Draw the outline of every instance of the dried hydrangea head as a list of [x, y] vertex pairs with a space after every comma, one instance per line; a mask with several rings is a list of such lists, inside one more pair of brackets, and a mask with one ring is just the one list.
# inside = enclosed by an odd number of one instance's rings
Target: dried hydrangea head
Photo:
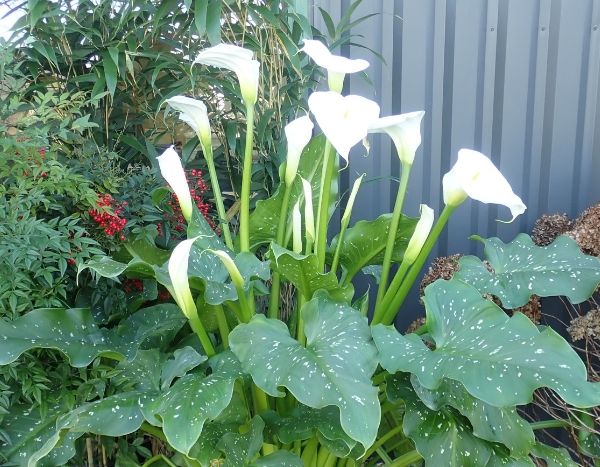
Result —
[[424, 296], [424, 291], [427, 286], [439, 279], [450, 280], [459, 267], [458, 265], [459, 259], [464, 255], [458, 254], [448, 256], [435, 258], [432, 262], [426, 274], [424, 275], [420, 285], [420, 296]]
[[600, 256], [600, 203], [585, 210], [577, 219], [573, 228], [569, 231], [566, 234], [575, 240], [584, 253], [595, 256]]
[[406, 330], [405, 334], [413, 333], [414, 332], [426, 323], [426, 318], [424, 317], [419, 317], [410, 324]]
[[533, 226], [531, 238], [537, 246], [546, 246], [553, 242], [558, 236], [563, 234], [572, 229], [574, 224], [572, 220], [565, 214], [555, 214], [545, 214], [538, 218]]
[[526, 304], [521, 307], [509, 311], [509, 314], [512, 315], [516, 313], [521, 313], [528, 317], [532, 322], [536, 324], [540, 324], [541, 320], [542, 311], [540, 297], [536, 295], [532, 295]]
[[600, 309], [593, 309], [584, 315], [573, 319], [567, 329], [573, 341], [583, 340], [589, 338], [600, 338]]

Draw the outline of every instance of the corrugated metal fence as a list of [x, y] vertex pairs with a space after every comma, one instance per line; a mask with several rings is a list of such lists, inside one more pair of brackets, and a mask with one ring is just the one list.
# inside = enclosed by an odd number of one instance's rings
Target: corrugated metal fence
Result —
[[[600, 0], [365, 0], [354, 14], [355, 18], [371, 13], [380, 13], [358, 25], [352, 32], [364, 36], [353, 40], [382, 54], [385, 64], [367, 50], [353, 46], [342, 52], [371, 61], [368, 73], [373, 84], [353, 75], [346, 91], [375, 99], [381, 104], [382, 116], [423, 109], [427, 112], [423, 127], [423, 144], [415, 162], [406, 207], [409, 214], [417, 215], [419, 202], [425, 202], [439, 212], [441, 206], [441, 178], [456, 160], [457, 150], [462, 147], [477, 149], [490, 156], [528, 206], [526, 214], [512, 224], [497, 223], [494, 219], [510, 217], [507, 210], [468, 201], [458, 210], [441, 240], [437, 254], [477, 251], [478, 246], [467, 238], [472, 233], [510, 240], [520, 231], [529, 231], [536, 218], [545, 212], [565, 212], [572, 216], [600, 198], [600, 111], [599, 98], [600, 58]], [[373, 138], [370, 156], [351, 158], [350, 169], [344, 172], [346, 187], [358, 173], [367, 172], [373, 181], [366, 186], [354, 211], [356, 218], [373, 218], [392, 209], [395, 189], [389, 179], [399, 175], [399, 165], [387, 138]], [[317, 5], [329, 11], [335, 22], [349, 6], [350, 0], [315, 0], [310, 7], [315, 26], [324, 29]]]

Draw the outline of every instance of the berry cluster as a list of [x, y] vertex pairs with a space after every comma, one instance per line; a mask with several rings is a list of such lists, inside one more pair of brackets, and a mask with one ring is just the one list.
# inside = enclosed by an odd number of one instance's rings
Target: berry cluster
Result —
[[143, 281], [140, 279], [125, 279], [123, 283], [123, 288], [124, 292], [128, 293], [135, 292], [142, 292], [144, 288], [143, 285]]
[[120, 233], [119, 237], [122, 242], [126, 239], [122, 232], [127, 222], [126, 218], [120, 217], [128, 203], [126, 202], [119, 203], [109, 194], [99, 194], [97, 205], [99, 209], [90, 209], [88, 212], [91, 217], [104, 231], [107, 236], [112, 237], [116, 234]]
[[[194, 169], [186, 170], [186, 176], [190, 189], [190, 193], [192, 200], [212, 228], [216, 230], [216, 225], [209, 215], [210, 205], [204, 201], [202, 195], [209, 189], [206, 183], [202, 178], [202, 171]], [[177, 196], [173, 193], [167, 204], [169, 205], [171, 213], [165, 213], [165, 220], [175, 232], [185, 232], [185, 221], [178, 202]], [[160, 222], [157, 226], [159, 236], [163, 231], [163, 226]]]

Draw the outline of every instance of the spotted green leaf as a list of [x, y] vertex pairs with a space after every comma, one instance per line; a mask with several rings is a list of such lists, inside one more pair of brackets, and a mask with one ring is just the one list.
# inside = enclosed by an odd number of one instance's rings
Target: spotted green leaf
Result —
[[579, 303], [589, 298], [600, 284], [600, 259], [583, 254], [574, 240], [565, 236], [558, 237], [552, 244], [542, 247], [535, 245], [529, 236], [520, 233], [512, 242], [506, 244], [497, 238], [486, 239], [477, 238], [485, 244], [484, 255], [493, 269], [493, 273], [475, 256], [466, 256], [460, 259], [459, 270], [454, 276], [473, 286], [483, 293], [493, 294], [500, 299], [504, 307], [512, 309], [525, 305], [533, 294], [543, 297], [552, 296], [565, 296], [573, 303]]
[[403, 374], [388, 379], [386, 391], [389, 398], [393, 401], [401, 399], [405, 402], [405, 413], [403, 419], [403, 430], [406, 436], [410, 437], [415, 444], [417, 451], [423, 456], [426, 466], [463, 467], [478, 467], [485, 466], [493, 454], [491, 445], [473, 435], [469, 425], [462, 418], [446, 408], [436, 411], [428, 409], [419, 399], [414, 392], [407, 375]]
[[510, 449], [512, 454], [517, 457], [528, 454], [535, 440], [533, 431], [527, 421], [521, 418], [514, 407], [496, 407], [475, 398], [468, 393], [462, 384], [454, 380], [444, 379], [439, 387], [435, 390], [429, 390], [419, 384], [414, 374], [410, 380], [414, 390], [424, 404], [431, 410], [442, 410], [446, 406], [452, 407], [469, 419], [473, 434], [479, 438], [494, 442], [503, 444]]
[[332, 405], [339, 407], [341, 426], [350, 437], [358, 441], [366, 448], [374, 442], [380, 418], [380, 407], [377, 396], [377, 388], [372, 386], [370, 378], [377, 366], [377, 352], [371, 341], [367, 320], [351, 307], [334, 302], [324, 294], [318, 294], [315, 298], [307, 303], [301, 310], [307, 341], [306, 348], [290, 336], [287, 326], [283, 322], [257, 315], [247, 324], [238, 325], [230, 335], [230, 347], [240, 361], [244, 370], [251, 375], [256, 385], [272, 396], [281, 397], [285, 395], [277, 388], [284, 385], [302, 404], [318, 409]]
[[532, 453], [534, 457], [545, 460], [547, 467], [577, 467], [578, 464], [573, 461], [566, 449], [562, 448], [556, 448], [540, 443], [536, 443], [532, 449]]
[[161, 371], [161, 389], [164, 390], [168, 389], [174, 379], [182, 376], [202, 363], [206, 361], [207, 357], [199, 354], [196, 350], [191, 347], [187, 346], [174, 352], [173, 358], [166, 361]]
[[568, 403], [579, 407], [591, 407], [600, 403], [600, 384], [587, 382], [587, 374], [585, 366], [576, 353], [565, 340], [550, 328], [539, 330], [531, 321], [519, 313], [509, 318], [495, 303], [484, 299], [476, 289], [455, 279], [450, 281], [438, 281], [426, 288], [424, 300], [426, 308], [428, 330], [435, 343], [435, 350], [430, 350], [416, 334], [401, 335], [394, 328], [381, 325], [375, 326], [372, 331], [375, 343], [380, 353], [381, 365], [390, 372], [402, 371], [415, 374], [420, 384], [431, 391], [439, 388], [445, 378], [460, 381], [471, 395], [493, 406], [501, 407], [525, 404], [531, 401], [533, 390], [542, 387], [548, 387], [554, 390]]
[[273, 411], [261, 415], [274, 435], [284, 444], [289, 444], [299, 440], [306, 440], [317, 436], [321, 445], [325, 446], [329, 451], [338, 457], [348, 456], [357, 443], [344, 432], [340, 424], [340, 418], [339, 409], [334, 406], [328, 406], [321, 409], [315, 409], [299, 404], [289, 416], [282, 417]]
[[159, 347], [170, 340], [186, 321], [178, 308], [171, 304], [163, 304], [140, 310], [110, 330], [98, 328], [89, 309], [40, 309], [32, 311], [11, 322], [0, 321], [0, 365], [5, 365], [14, 361], [25, 351], [35, 348], [46, 348], [59, 350], [66, 355], [72, 366], [79, 367], [87, 366], [97, 357], [102, 355], [119, 359], [125, 358], [133, 359], [139, 348]]
[[319, 265], [316, 255], [304, 255], [295, 253], [284, 248], [274, 243], [271, 243], [270, 250], [270, 257], [272, 258], [274, 269], [278, 271], [281, 275], [295, 286], [306, 299], [311, 299], [316, 291], [322, 289], [328, 291], [331, 297], [340, 301], [349, 302], [353, 295], [353, 288], [351, 283], [344, 287], [340, 287], [336, 275], [332, 272], [323, 273]]
[[213, 363], [213, 373], [207, 376], [202, 373], [193, 373], [182, 377], [169, 389], [143, 406], [143, 413], [148, 422], [157, 426], [162, 426], [163, 431], [170, 445], [175, 449], [187, 455], [198, 440], [207, 421], [214, 420], [224, 411], [231, 402], [235, 381], [239, 376], [238, 368], [229, 361], [220, 360]]
[[[340, 263], [346, 271], [347, 275], [352, 278], [363, 268], [370, 265], [382, 265], [391, 221], [391, 214], [384, 214], [374, 220], [367, 221], [363, 220], [358, 222], [346, 230], [340, 252]], [[392, 262], [401, 262], [407, 245], [416, 225], [417, 219], [401, 216], [399, 223], [392, 258]], [[331, 241], [331, 251], [336, 251], [338, 236]]]

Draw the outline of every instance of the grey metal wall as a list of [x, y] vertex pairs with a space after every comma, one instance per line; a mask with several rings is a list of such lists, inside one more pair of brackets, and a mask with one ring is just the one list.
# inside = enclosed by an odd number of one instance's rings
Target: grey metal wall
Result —
[[[600, 198], [600, 122], [599, 87], [600, 65], [600, 0], [364, 0], [354, 16], [380, 13], [359, 25], [351, 32], [365, 36], [354, 40], [380, 53], [386, 64], [364, 48], [352, 47], [342, 52], [369, 60], [372, 64], [368, 71], [372, 84], [354, 75], [346, 91], [375, 99], [382, 105], [382, 116], [423, 109], [427, 112], [423, 127], [423, 144], [415, 162], [406, 208], [408, 214], [418, 214], [418, 203], [424, 201], [439, 212], [441, 206], [441, 177], [456, 160], [457, 150], [462, 147], [477, 149], [490, 156], [528, 206], [526, 214], [512, 224], [500, 224], [494, 219], [510, 217], [507, 210], [468, 201], [460, 208], [452, 220], [437, 253], [476, 252], [478, 247], [467, 237], [473, 233], [509, 240], [520, 231], [528, 231], [537, 217], [544, 212], [565, 212], [573, 216]], [[346, 186], [358, 173], [367, 172], [372, 180], [362, 191], [354, 212], [356, 218], [372, 218], [391, 209], [396, 190], [389, 178], [399, 176], [398, 162], [387, 138], [372, 138], [371, 154], [366, 158], [355, 155], [344, 175]], [[311, 8], [315, 26], [325, 29], [316, 7], [320, 6], [329, 11], [336, 21], [347, 8], [351, 0], [315, 0]]]

